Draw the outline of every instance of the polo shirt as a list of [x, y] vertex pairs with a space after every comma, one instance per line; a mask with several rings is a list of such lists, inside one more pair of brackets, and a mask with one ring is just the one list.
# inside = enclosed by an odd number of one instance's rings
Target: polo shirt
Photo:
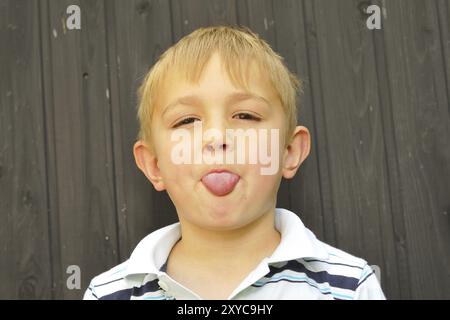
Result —
[[[265, 257], [260, 263], [235, 289], [227, 299], [259, 300], [264, 299], [274, 300], [281, 299], [328, 299], [341, 300], [364, 299], [386, 299], [373, 270], [365, 260], [351, 255], [318, 240], [312, 232], [306, 228], [299, 217], [291, 211], [276, 208], [275, 213], [275, 228], [281, 233], [281, 242], [270, 257]], [[154, 231], [140, 241], [128, 260], [93, 278], [84, 295], [84, 299], [168, 300], [179, 299], [187, 300], [202, 299], [198, 294], [174, 280], [166, 273], [167, 259], [172, 248], [182, 235], [179, 222]]]

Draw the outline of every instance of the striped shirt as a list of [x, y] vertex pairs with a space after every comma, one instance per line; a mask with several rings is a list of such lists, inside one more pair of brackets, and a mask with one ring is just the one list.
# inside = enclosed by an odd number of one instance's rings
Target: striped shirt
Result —
[[[281, 242], [271, 256], [263, 259], [259, 265], [238, 285], [228, 298], [253, 300], [268, 299], [329, 299], [334, 300], [371, 299], [386, 299], [373, 270], [365, 261], [319, 241], [312, 232], [305, 227], [297, 215], [285, 209], [275, 209], [275, 226], [281, 235]], [[197, 294], [174, 280], [166, 273], [167, 258], [173, 246], [181, 237], [180, 224], [176, 223], [155, 231], [144, 238], [137, 246], [127, 261], [93, 278], [84, 295], [84, 299], [166, 300], [179, 299], [202, 299]]]

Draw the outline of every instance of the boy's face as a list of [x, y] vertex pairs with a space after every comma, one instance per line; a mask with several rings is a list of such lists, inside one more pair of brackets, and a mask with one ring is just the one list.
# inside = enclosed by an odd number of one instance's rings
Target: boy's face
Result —
[[[296, 145], [285, 146], [285, 128], [287, 124], [285, 113], [278, 98], [267, 77], [259, 73], [255, 65], [250, 70], [248, 83], [249, 91], [234, 86], [221, 66], [220, 58], [217, 54], [212, 56], [204, 70], [198, 84], [186, 82], [175, 74], [169, 76], [159, 97], [152, 119], [152, 135], [153, 152], [139, 140], [135, 146], [135, 160], [157, 190], [166, 190], [174, 204], [181, 222], [206, 229], [217, 230], [228, 230], [242, 227], [256, 220], [275, 207], [277, 192], [282, 176], [291, 178], [309, 151], [309, 134], [306, 128], [295, 132]], [[197, 150], [201, 156], [224, 155], [233, 151], [237, 154], [239, 148], [245, 156], [245, 163], [234, 161], [223, 163], [209, 163], [194, 161], [194, 154]], [[237, 145], [224, 140], [231, 133], [225, 129], [254, 130], [258, 140], [247, 139], [243, 145]], [[249, 164], [250, 154], [256, 151], [269, 156], [273, 162], [279, 159], [275, 169], [268, 174], [262, 174], [261, 167], [267, 167], [267, 161], [264, 165], [259, 161]], [[180, 164], [174, 158], [174, 150], [180, 150], [180, 144], [187, 150], [191, 150], [192, 160]], [[175, 131], [193, 135], [191, 140], [174, 140], [173, 136]], [[195, 150], [194, 130], [197, 134], [200, 126], [202, 135]], [[217, 134], [205, 138], [204, 133], [212, 129], [223, 136], [221, 140]], [[265, 133], [266, 146], [262, 141], [259, 133]], [[276, 131], [279, 135], [270, 136]]]

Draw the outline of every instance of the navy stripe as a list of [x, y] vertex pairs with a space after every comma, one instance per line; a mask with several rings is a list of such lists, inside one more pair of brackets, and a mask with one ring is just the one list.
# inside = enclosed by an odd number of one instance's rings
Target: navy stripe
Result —
[[332, 265], [339, 265], [351, 267], [361, 269], [359, 270], [363, 270], [363, 267], [352, 265], [341, 263], [328, 262], [326, 261], [314, 259], [310, 260], [303, 259], [304, 261], [309, 262], [320, 262]]
[[371, 272], [359, 283], [358, 284], [356, 288], [357, 288], [363, 283], [372, 275], [375, 273], [373, 271]]
[[96, 285], [94, 285], [94, 287], [98, 287], [108, 284], [118, 281], [123, 279], [123, 277], [118, 279], [117, 279], [109, 281], [109, 282], [104, 283]]
[[132, 293], [132, 288], [127, 289], [121, 290], [120, 290], [110, 294], [100, 297], [99, 300], [130, 300]]
[[312, 284], [306, 281], [294, 280], [287, 279], [285, 278], [281, 278], [281, 279], [270, 281], [268, 281], [260, 285], [252, 284], [253, 287], [262, 287], [270, 283], [277, 283], [281, 281], [283, 281], [293, 283], [303, 283], [307, 284], [312, 287], [318, 290], [319, 290], [320, 293], [325, 295], [330, 294], [332, 293], [330, 292], [322, 292], [319, 287], [315, 286]]
[[287, 264], [279, 268], [273, 266], [269, 266], [270, 272], [264, 277], [270, 278], [277, 274], [287, 270], [306, 274], [306, 276], [312, 279], [317, 283], [329, 283], [329, 285], [334, 287], [351, 290], [355, 290], [358, 284], [359, 279], [340, 275], [332, 275], [325, 271], [315, 272], [308, 270], [303, 264], [296, 260], [289, 260]]
[[146, 293], [161, 290], [158, 284], [158, 279], [156, 279], [146, 283], [145, 285], [139, 287], [135, 287], [121, 290], [115, 292], [101, 297], [100, 300], [130, 300], [131, 296], [138, 297], [143, 295]]
[[141, 296], [148, 292], [163, 290], [159, 287], [158, 283], [159, 279], [155, 279], [146, 283], [146, 284], [140, 287], [134, 287], [133, 294], [131, 295], [136, 296]]
[[98, 298], [91, 287], [88, 287], [88, 288], [91, 292], [92, 296], [93, 295], [97, 300]]
[[160, 271], [163, 272], [167, 272], [167, 261], [161, 266]]

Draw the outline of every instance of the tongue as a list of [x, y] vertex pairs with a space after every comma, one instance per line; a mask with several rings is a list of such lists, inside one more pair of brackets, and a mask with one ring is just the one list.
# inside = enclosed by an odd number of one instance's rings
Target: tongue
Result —
[[238, 175], [228, 172], [214, 172], [203, 176], [202, 181], [206, 188], [212, 193], [217, 196], [222, 196], [226, 195], [232, 191], [235, 187], [240, 178]]

